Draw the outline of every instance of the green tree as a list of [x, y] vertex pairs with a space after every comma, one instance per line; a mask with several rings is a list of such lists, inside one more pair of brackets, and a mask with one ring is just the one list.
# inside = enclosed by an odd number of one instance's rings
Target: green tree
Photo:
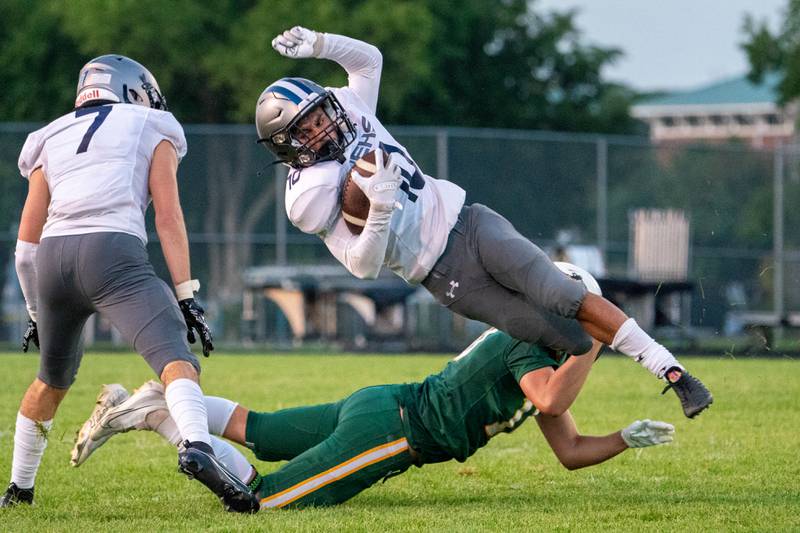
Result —
[[453, 9], [451, 2], [427, 2], [434, 21], [434, 26], [429, 47], [432, 77], [417, 81], [417, 90], [404, 108], [407, 118], [397, 117], [394, 121], [430, 124], [578, 131], [630, 132], [633, 124], [628, 114], [629, 91], [601, 80], [601, 69], [622, 55], [619, 50], [586, 45], [574, 22], [574, 12], [542, 13], [535, 10], [535, 2], [524, 0], [495, 1], [467, 0], [459, 3], [458, 9]]
[[75, 86], [78, 70], [84, 61], [73, 38], [63, 32], [59, 22], [59, 18], [51, 2], [30, 2], [23, 0], [0, 0], [0, 69], [3, 89], [0, 93], [0, 121], [38, 121], [51, 120], [71, 109], [75, 98]]
[[312, 3], [260, 2], [241, 15], [239, 24], [232, 30], [230, 41], [210, 54], [209, 61], [216, 75], [215, 80], [217, 88], [228, 95], [234, 105], [233, 118], [239, 122], [251, 122], [257, 96], [269, 83], [283, 76], [300, 76], [309, 78], [328, 86], [341, 86], [347, 84], [345, 72], [333, 63], [315, 60], [292, 60], [280, 57], [271, 47], [271, 40], [278, 33], [295, 25], [302, 25], [319, 31], [343, 34], [369, 42], [381, 49], [384, 59], [379, 113], [386, 122], [398, 123], [401, 107], [418, 82], [431, 76], [429, 65], [429, 46], [432, 23], [426, 2], [421, 0], [409, 0], [393, 3], [390, 17], [385, 2], [376, 0], [357, 2], [342, 0], [321, 0]]
[[388, 17], [384, 0], [357, 2], [330, 0], [298, 5], [258, 3], [242, 17], [242, 24], [233, 30], [230, 45], [215, 50], [210, 61], [219, 75], [219, 87], [229, 92], [235, 103], [235, 119], [251, 121], [254, 98], [268, 83], [284, 75], [301, 75], [328, 85], [342, 85], [345, 81], [340, 67], [323, 62], [280, 59], [270, 48], [270, 39], [279, 31], [298, 23], [320, 31], [345, 34], [375, 44], [385, 56], [378, 113], [385, 123], [616, 132], [631, 132], [634, 125], [627, 111], [633, 92], [602, 80], [601, 70], [620, 56], [620, 50], [586, 45], [574, 23], [574, 12], [538, 14], [534, 2], [523, 0], [463, 0], [455, 9], [452, 2], [429, 0], [409, 0], [395, 3]]
[[72, 2], [49, 0], [30, 2], [23, 0], [0, 0], [3, 16], [0, 20], [0, 65], [4, 78], [4, 91], [0, 95], [0, 120], [50, 121], [72, 108], [78, 71], [87, 60], [102, 54], [117, 53], [130, 56], [148, 67], [158, 80], [171, 109], [182, 122], [227, 122], [231, 120], [229, 99], [215, 88], [208, 58], [216, 47], [228, 42], [229, 30], [237, 25], [239, 14], [253, 5], [253, 1], [217, 0], [210, 2], [179, 0], [164, 2], [153, 0], [76, 0]]
[[800, 95], [800, 0], [789, 0], [784, 15], [784, 20], [776, 33], [770, 30], [767, 20], [759, 20], [751, 15], [746, 16], [743, 25], [743, 31], [745, 39], [741, 46], [747, 55], [750, 65], [749, 78], [754, 82], [759, 82], [763, 80], [764, 76], [772, 72], [779, 72], [781, 77], [778, 87], [781, 100], [784, 104]]
[[253, 3], [233, 0], [216, 0], [212, 2], [199, 2], [195, 0], [177, 0], [166, 2], [155, 0], [82, 0], [68, 3], [56, 2], [62, 7], [57, 11], [65, 33], [73, 38], [84, 58], [111, 52], [127, 55], [146, 65], [154, 74], [167, 98], [169, 107], [182, 122], [226, 122], [230, 120], [229, 111], [230, 105], [225, 96], [214, 88], [214, 75], [207, 58], [218, 47], [227, 43], [229, 30], [237, 24], [239, 13]]
[[532, 0], [463, 0], [457, 3], [437, 0], [405, 0], [392, 3], [390, 13], [385, 0], [321, 0], [297, 3], [250, 0], [177, 0], [167, 3], [156, 0], [43, 0], [33, 3], [22, 0], [0, 0], [0, 67], [4, 75], [5, 90], [0, 96], [0, 120], [50, 120], [71, 108], [77, 71], [88, 58], [110, 52], [129, 55], [146, 65], [155, 74], [176, 116], [183, 122], [251, 122], [255, 100], [262, 89], [273, 80], [288, 75], [306, 76], [327, 85], [343, 85], [347, 80], [339, 67], [324, 61], [291, 61], [277, 55], [270, 47], [272, 36], [298, 23], [321, 31], [345, 34], [373, 43], [383, 51], [384, 63], [379, 114], [387, 124], [429, 124], [578, 131], [629, 132], [634, 126], [626, 111], [633, 95], [628, 89], [603, 81], [602, 69], [621, 55], [619, 50], [586, 44], [574, 23], [574, 12], [540, 12]]

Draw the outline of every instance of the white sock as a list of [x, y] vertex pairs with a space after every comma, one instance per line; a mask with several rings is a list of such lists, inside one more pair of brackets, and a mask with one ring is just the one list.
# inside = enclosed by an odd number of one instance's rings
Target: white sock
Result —
[[[217, 458], [223, 464], [242, 481], [249, 483], [253, 476], [254, 470], [244, 455], [229, 443], [212, 435], [211, 440], [211, 445]], [[175, 422], [166, 410], [158, 410], [148, 414], [147, 421], [149, 428], [157, 433], [174, 446], [178, 447], [182, 441], [180, 433]], [[234, 408], [237, 404], [231, 402]], [[222, 398], [213, 398], [220, 400]], [[224, 424], [227, 425], [227, 419]], [[212, 429], [212, 433], [216, 432]]]
[[238, 403], [232, 401], [224, 398], [212, 396], [205, 396], [205, 402], [208, 418], [208, 424], [209, 432], [213, 435], [223, 435], [230, 419]]
[[165, 389], [165, 398], [171, 417], [173, 418], [183, 440], [187, 440], [191, 442], [201, 442], [211, 445], [211, 439], [208, 429], [207, 413], [202, 391], [199, 385], [190, 379], [182, 378], [171, 382]]
[[657, 342], [641, 329], [633, 318], [628, 318], [618, 330], [611, 344], [613, 349], [635, 359], [639, 363], [659, 378], [663, 378], [666, 371], [673, 367], [684, 368], [667, 349]]
[[10, 481], [16, 484], [19, 488], [28, 489], [33, 487], [40, 462], [47, 444], [47, 434], [52, 426], [52, 420], [37, 422], [26, 417], [18, 412], [15, 431], [11, 477]]
[[[244, 455], [229, 443], [211, 434], [211, 445], [217, 458], [223, 464], [242, 481], [249, 483], [253, 476], [254, 470]], [[173, 419], [166, 413], [166, 417], [157, 425], [151, 424], [148, 418], [148, 423], [156, 432], [173, 445], [177, 447], [181, 442], [181, 436]]]
[[[238, 403], [220, 397], [204, 396], [208, 420], [208, 426], [209, 432], [212, 436], [217, 435], [222, 436], [232, 414]], [[178, 446], [182, 441], [181, 435], [174, 420], [167, 409], [160, 409], [150, 412], [147, 416], [146, 421], [148, 429], [156, 432], [173, 445]]]
[[243, 454], [228, 442], [213, 436], [212, 435], [211, 442], [215, 456], [221, 462], [235, 475], [241, 480], [246, 483], [250, 483], [254, 469]]

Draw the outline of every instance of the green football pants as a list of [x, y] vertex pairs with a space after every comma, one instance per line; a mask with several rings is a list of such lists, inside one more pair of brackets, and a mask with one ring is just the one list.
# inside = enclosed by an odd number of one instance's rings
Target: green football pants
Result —
[[400, 413], [399, 387], [388, 385], [361, 389], [342, 401], [314, 406], [293, 408], [270, 413], [250, 412], [247, 419], [246, 440], [258, 458], [265, 461], [290, 460], [276, 472], [265, 475], [257, 491], [262, 509], [273, 508], [335, 505], [347, 500], [382, 479], [405, 471], [413, 464]]

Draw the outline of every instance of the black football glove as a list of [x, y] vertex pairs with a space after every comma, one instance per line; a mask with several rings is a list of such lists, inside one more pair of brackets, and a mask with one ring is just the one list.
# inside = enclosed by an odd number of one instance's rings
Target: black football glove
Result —
[[29, 348], [29, 344], [32, 340], [38, 350], [39, 346], [39, 339], [38, 332], [37, 323], [31, 319], [29, 319], [26, 330], [23, 335], [22, 342], [22, 348], [23, 352], [27, 352]]
[[196, 302], [194, 298], [188, 298], [178, 302], [187, 326], [187, 338], [188, 342], [194, 344], [196, 341], [194, 330], [196, 330], [202, 345], [203, 356], [208, 357], [213, 348], [213, 339], [208, 325], [204, 317], [204, 309]]

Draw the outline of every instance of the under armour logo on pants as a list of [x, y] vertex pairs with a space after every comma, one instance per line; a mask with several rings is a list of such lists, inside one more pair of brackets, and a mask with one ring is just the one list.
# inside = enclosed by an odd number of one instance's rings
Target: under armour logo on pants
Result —
[[459, 282], [455, 281], [456, 280], [452, 280], [449, 282], [450, 288], [450, 290], [445, 294], [452, 299], [456, 298], [455, 297], [454, 290], [459, 287]]

